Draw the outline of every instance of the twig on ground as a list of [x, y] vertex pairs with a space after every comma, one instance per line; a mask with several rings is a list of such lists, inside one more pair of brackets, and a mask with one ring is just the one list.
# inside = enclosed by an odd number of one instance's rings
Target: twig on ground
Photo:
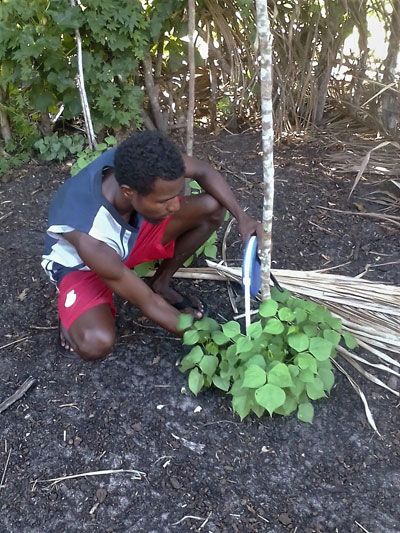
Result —
[[10, 447], [7, 459], [6, 460], [5, 466], [0, 483], [0, 489], [5, 487], [4, 481], [6, 476], [6, 474], [8, 467], [9, 462], [12, 449], [11, 447]]
[[202, 524], [199, 526], [198, 531], [200, 531], [208, 522], [212, 514], [212, 512], [209, 513], [209, 514]]
[[309, 219], [309, 224], [316, 227], [317, 228], [324, 232], [329, 233], [327, 234], [337, 235], [337, 233], [327, 228], [325, 228], [317, 224], [310, 220]]
[[30, 338], [30, 336], [26, 336], [24, 337], [16, 340], [1, 346], [0, 345], [0, 350], [11, 346], [24, 341]]
[[333, 270], [338, 269], [349, 264], [351, 264], [351, 261], [347, 261], [347, 262], [335, 266], [319, 269], [315, 270], [315, 272], [324, 273], [324, 272], [328, 272]]
[[39, 330], [57, 330], [58, 328], [58, 326], [43, 326], [29, 325], [30, 329]]
[[391, 392], [393, 394], [398, 397], [400, 396], [400, 393], [388, 386], [378, 378], [365, 370], [355, 361], [350, 352], [341, 346], [338, 346], [337, 349], [344, 359], [355, 368], [367, 379]]
[[10, 211], [12, 212], [7, 213], [4, 215], [0, 217], [0, 221], [2, 221], [9, 217], [14, 212]]
[[367, 419], [370, 425], [379, 436], [381, 436], [377, 428], [371, 411], [369, 407], [368, 402], [363, 392], [359, 386], [355, 381], [338, 362], [334, 359], [332, 359], [332, 363], [337, 367], [339, 371], [345, 375], [353, 388], [357, 393], [360, 397], [363, 403]]
[[393, 215], [383, 215], [378, 213], [360, 212], [349, 211], [331, 208], [326, 207], [322, 206], [317, 206], [317, 208], [343, 214], [359, 216], [367, 217], [385, 221], [393, 224], [400, 227], [400, 217]]
[[178, 521], [174, 523], [171, 524], [171, 526], [175, 526], [178, 525], [184, 521], [188, 519], [196, 520], [200, 520], [202, 521], [206, 520], [204, 518], [190, 515], [186, 515]]
[[217, 421], [214, 421], [206, 423], [200, 425], [200, 427], [205, 427], [211, 425], [219, 424], [224, 423], [228, 423], [236, 425], [238, 425], [238, 423], [230, 420], [221, 420]]
[[355, 521], [355, 523], [360, 529], [366, 533], [368, 533], [370, 532], [359, 523], [360, 522]]
[[128, 469], [119, 469], [117, 470], [108, 470], [94, 471], [66, 476], [55, 478], [43, 480], [36, 480], [31, 482], [35, 487], [37, 483], [50, 483], [49, 488], [63, 481], [70, 479], [75, 479], [88, 476], [109, 475], [122, 473], [133, 474], [135, 480], [141, 480], [146, 477], [146, 473], [141, 471]]
[[34, 378], [30, 377], [16, 390], [16, 392], [7, 399], [0, 404], [0, 414], [23, 396], [35, 382], [36, 381]]

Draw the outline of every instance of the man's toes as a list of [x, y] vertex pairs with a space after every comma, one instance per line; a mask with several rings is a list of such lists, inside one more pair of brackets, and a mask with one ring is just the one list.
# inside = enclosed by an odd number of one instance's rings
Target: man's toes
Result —
[[72, 345], [68, 339], [64, 330], [61, 326], [60, 329], [60, 334], [59, 332], [60, 338], [60, 344], [63, 349], [70, 352], [74, 352], [75, 351]]

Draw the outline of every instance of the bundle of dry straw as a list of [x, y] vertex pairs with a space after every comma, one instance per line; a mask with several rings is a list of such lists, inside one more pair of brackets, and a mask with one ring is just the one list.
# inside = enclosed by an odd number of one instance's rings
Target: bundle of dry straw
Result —
[[[301, 297], [305, 297], [327, 307], [334, 315], [342, 320], [344, 330], [351, 332], [356, 338], [360, 347], [367, 355], [362, 357], [340, 346], [337, 353], [357, 371], [369, 380], [399, 397], [400, 392], [364, 368], [371, 367], [377, 372], [385, 373], [400, 378], [400, 359], [398, 355], [400, 351], [400, 287], [370, 281], [362, 279], [313, 271], [276, 270], [272, 271], [282, 287]], [[176, 273], [176, 277], [214, 280], [241, 281], [241, 268], [234, 268], [208, 261], [208, 268], [189, 268], [181, 269]], [[363, 402], [368, 420], [375, 431], [379, 434], [365, 395], [354, 379], [342, 366], [338, 361], [334, 360], [336, 367], [345, 374]], [[242, 314], [235, 318], [242, 318]]]

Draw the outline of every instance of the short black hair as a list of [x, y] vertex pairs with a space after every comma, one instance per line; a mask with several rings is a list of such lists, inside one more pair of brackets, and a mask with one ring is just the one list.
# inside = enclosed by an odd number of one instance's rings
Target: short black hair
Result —
[[134, 134], [121, 143], [116, 150], [114, 168], [114, 174], [116, 179], [120, 186], [125, 185], [133, 189], [143, 196], [149, 194], [153, 189], [154, 183], [157, 178], [169, 181], [176, 180], [184, 175], [185, 168], [183, 158], [177, 147], [168, 139], [157, 131], [142, 131]]

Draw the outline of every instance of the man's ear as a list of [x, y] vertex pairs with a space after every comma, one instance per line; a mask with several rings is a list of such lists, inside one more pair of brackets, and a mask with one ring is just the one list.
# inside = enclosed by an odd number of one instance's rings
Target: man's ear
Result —
[[128, 186], [126, 185], [121, 185], [120, 188], [122, 193], [124, 197], [131, 201], [135, 199], [137, 195], [137, 192]]

